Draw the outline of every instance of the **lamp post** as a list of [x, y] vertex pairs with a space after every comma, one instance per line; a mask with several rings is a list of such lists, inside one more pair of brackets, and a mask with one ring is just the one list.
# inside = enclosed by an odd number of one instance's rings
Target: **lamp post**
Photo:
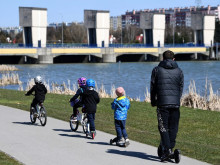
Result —
[[62, 22], [62, 48], [63, 46], [63, 20]]
[[62, 43], [62, 48], [63, 46], [63, 16], [60, 12], [61, 17], [62, 27], [62, 33], [61, 31], [62, 37], [61, 41]]
[[174, 29], [175, 25], [174, 27], [175, 21], [175, 13], [173, 13], [173, 19], [172, 17], [173, 27], [173, 48], [175, 44], [175, 30]]
[[122, 38], [123, 36], [122, 25], [121, 27], [121, 47], [122, 45], [122, 40], [123, 42]]

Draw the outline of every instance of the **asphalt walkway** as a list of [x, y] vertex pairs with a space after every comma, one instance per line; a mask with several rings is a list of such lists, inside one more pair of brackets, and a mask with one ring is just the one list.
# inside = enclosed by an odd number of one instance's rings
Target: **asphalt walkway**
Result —
[[[70, 130], [69, 123], [59, 120], [51, 118], [48, 118], [47, 125], [44, 127], [41, 126], [39, 120], [37, 120], [36, 124], [32, 125], [29, 118], [29, 112], [23, 111], [21, 110], [0, 105], [0, 150], [12, 156], [22, 163], [29, 165], [58, 165], [77, 164], [84, 165], [82, 164], [97, 165], [140, 165], [147, 164], [151, 165], [162, 164], [157, 156], [157, 149], [158, 148], [132, 141], [130, 145], [126, 148], [109, 145], [109, 140], [115, 136], [97, 130], [97, 135], [94, 140], [86, 138], [85, 134], [82, 133], [82, 128], [80, 125], [77, 132], [71, 132]], [[180, 164], [188, 165], [207, 164], [184, 156], [182, 155]], [[174, 164], [171, 162], [166, 162], [166, 164]]]

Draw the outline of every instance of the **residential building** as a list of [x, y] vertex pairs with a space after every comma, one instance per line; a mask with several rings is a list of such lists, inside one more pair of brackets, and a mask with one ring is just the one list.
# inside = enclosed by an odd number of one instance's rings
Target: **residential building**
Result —
[[120, 16], [114, 16], [116, 17], [111, 16], [110, 19], [110, 29], [114, 30], [115, 32], [117, 29], [121, 29], [122, 25], [122, 17]]
[[20, 27], [0, 27], [0, 31], [1, 31], [8, 34], [11, 33], [15, 34], [15, 35], [19, 33], [20, 32], [22, 32], [22, 28]]
[[124, 28], [128, 25], [135, 25], [139, 27], [140, 25], [140, 17], [141, 9], [140, 11], [136, 11], [134, 10], [130, 12], [128, 11], [123, 15], [122, 16], [122, 28]]
[[205, 7], [204, 6], [198, 7], [194, 7], [196, 6], [191, 7], [179, 8], [180, 7], [166, 9], [162, 8], [163, 9], [153, 9], [155, 10], [148, 9], [136, 11], [135, 10], [131, 11], [125, 11], [127, 12], [123, 15], [122, 16], [122, 27], [124, 28], [128, 25], [135, 25], [139, 27], [140, 25], [140, 13], [142, 12], [159, 13], [163, 13], [165, 14], [165, 18], [166, 24], [172, 25], [175, 26], [184, 26], [191, 27], [191, 13], [195, 12], [199, 12], [205, 15], [205, 14], [215, 15], [216, 19], [216, 21], [220, 20], [220, 6], [218, 5], [217, 7], [213, 7], [209, 6]]

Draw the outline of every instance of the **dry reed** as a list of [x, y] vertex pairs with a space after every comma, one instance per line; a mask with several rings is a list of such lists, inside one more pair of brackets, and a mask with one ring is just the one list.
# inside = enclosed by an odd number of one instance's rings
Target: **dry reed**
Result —
[[[48, 83], [44, 81], [43, 84], [46, 86], [48, 93], [59, 94], [71, 95], [75, 95], [76, 92], [78, 88], [78, 86], [77, 84], [73, 84], [71, 90], [71, 84], [69, 79], [68, 81], [68, 85], [65, 84], [65, 82], [62, 82], [64, 83], [59, 85], [59, 84], [52, 82], [50, 86], [49, 80]], [[98, 93], [101, 99], [102, 98], [115, 98], [117, 97], [115, 93], [115, 87], [113, 84], [111, 87], [110, 94], [108, 93], [107, 92], [103, 84], [102, 84], [100, 88], [98, 88], [97, 84], [95, 88]], [[34, 84], [34, 79], [29, 79], [31, 80], [28, 80], [25, 90], [26, 91], [30, 90], [33, 86], [35, 83]], [[131, 98], [127, 97], [132, 101], [140, 101], [140, 98]], [[21, 84], [18, 89], [18, 90], [23, 91], [23, 87]]]
[[[188, 88], [188, 91], [182, 96], [181, 101], [181, 106], [192, 107], [190, 108], [198, 109], [216, 111], [220, 111], [220, 99], [219, 95], [214, 93], [213, 90], [211, 82], [208, 83], [208, 80], [206, 79], [205, 90], [205, 92], [204, 96], [202, 96], [198, 93], [196, 89], [196, 85], [194, 80], [190, 81], [190, 84]], [[146, 87], [145, 99], [143, 100], [146, 102], [151, 102], [150, 97], [150, 93], [148, 92], [148, 88]], [[208, 87], [209, 85], [209, 89]]]
[[[211, 82], [208, 85], [208, 81], [206, 79], [205, 92], [204, 96], [201, 96], [196, 90], [196, 86], [195, 81], [191, 81], [187, 92], [182, 96], [181, 101], [181, 106], [183, 106], [200, 109], [207, 110], [216, 111], [220, 111], [220, 98], [218, 94], [214, 94]], [[64, 81], [63, 84], [59, 84], [52, 82], [50, 86], [49, 80], [47, 84], [44, 80], [44, 83], [48, 91], [48, 93], [61, 94], [70, 95], [74, 95], [76, 92], [78, 88], [78, 84], [73, 84], [71, 90], [71, 84], [69, 79], [67, 86]], [[115, 93], [115, 87], [113, 84], [111, 87], [110, 94], [108, 93], [107, 92], [103, 84], [102, 84], [100, 88], [96, 85], [96, 90], [99, 94], [100, 98], [115, 98], [117, 97]], [[150, 98], [150, 94], [147, 87], [146, 88], [146, 93], [144, 93], [145, 97], [144, 101], [147, 102], [151, 102]], [[27, 82], [26, 90], [27, 92], [34, 84], [34, 79], [32, 79]], [[135, 98], [131, 98], [128, 96], [129, 100], [132, 101], [140, 101], [139, 97]], [[14, 83], [21, 84], [21, 83], [17, 74], [16, 77], [18, 78], [12, 78], [17, 80], [18, 81], [13, 81]], [[23, 91], [23, 87], [24, 86], [20, 85], [19, 90]], [[8, 75], [7, 78], [3, 78], [7, 80], [9, 76]], [[0, 79], [0, 81], [1, 85], [2, 84]]]
[[12, 74], [6, 73], [8, 74], [2, 74], [2, 78], [0, 80], [0, 86], [3, 86], [15, 84], [19, 84], [20, 85], [22, 83], [19, 79], [19, 75], [18, 74], [10, 73]]
[[16, 71], [19, 69], [15, 67], [16, 66], [8, 65], [0, 65], [0, 71]]
[[[217, 94], [214, 94], [212, 86], [212, 85], [211, 81], [208, 86], [208, 80], [206, 78], [205, 92], [204, 96], [201, 96], [196, 90], [196, 88], [195, 81], [191, 81], [190, 83], [188, 92], [186, 94], [185, 93], [181, 99], [181, 105], [183, 106], [190, 107], [195, 109], [196, 108], [206, 110], [216, 111], [220, 111], [220, 99], [217, 92]], [[207, 87], [209, 86], [209, 88]]]

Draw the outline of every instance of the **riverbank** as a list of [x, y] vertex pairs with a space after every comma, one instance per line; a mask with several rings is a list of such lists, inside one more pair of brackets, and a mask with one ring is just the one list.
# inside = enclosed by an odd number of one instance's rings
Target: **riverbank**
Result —
[[[188, 108], [184, 107], [181, 107], [181, 115], [180, 124], [176, 147], [181, 149], [183, 155], [190, 157], [213, 164], [220, 164], [220, 155], [219, 157], [220, 149], [220, 129], [219, 112], [214, 112]], [[156, 108], [151, 107], [149, 103], [132, 101], [131, 103], [131, 107], [128, 113], [127, 128], [128, 134], [130, 139], [143, 143], [148, 144], [155, 146], [158, 146], [159, 142], [159, 134], [157, 128]], [[68, 101], [71, 96], [69, 95], [47, 94], [45, 104], [44, 104], [50, 117], [53, 117], [61, 120], [68, 121], [69, 117], [72, 112], [72, 109], [69, 105]], [[96, 116], [96, 129], [113, 134], [115, 134], [115, 131], [113, 117], [113, 111], [111, 110], [110, 103], [114, 100], [110, 98], [105, 99], [101, 99], [101, 101], [98, 105], [98, 108]], [[24, 92], [20, 91], [0, 89], [0, 104], [25, 110], [29, 111], [30, 104], [33, 98], [24, 96]]]

